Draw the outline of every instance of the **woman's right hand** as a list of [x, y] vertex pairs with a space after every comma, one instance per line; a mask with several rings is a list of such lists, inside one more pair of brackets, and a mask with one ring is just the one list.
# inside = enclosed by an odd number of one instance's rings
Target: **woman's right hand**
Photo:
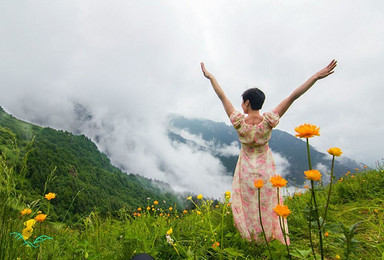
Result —
[[203, 62], [201, 62], [201, 68], [203, 73], [206, 78], [211, 79], [213, 78], [213, 75], [209, 72], [207, 71]]

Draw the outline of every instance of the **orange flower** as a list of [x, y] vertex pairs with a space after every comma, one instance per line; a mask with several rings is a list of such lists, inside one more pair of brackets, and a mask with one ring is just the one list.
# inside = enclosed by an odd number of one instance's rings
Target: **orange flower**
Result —
[[263, 185], [263, 180], [261, 179], [256, 179], [255, 178], [254, 183], [255, 188], [259, 188], [258, 189], [263, 187], [264, 183]]
[[328, 237], [329, 235], [328, 231], [327, 233], [326, 231], [324, 234], [325, 237]]
[[316, 136], [314, 135], [318, 136], [320, 135], [319, 132], [320, 128], [316, 126], [311, 124], [304, 124], [295, 128], [295, 131], [298, 133], [294, 136], [301, 138], [310, 138]]
[[46, 194], [44, 198], [48, 200], [54, 199], [56, 196], [56, 194], [54, 193], [48, 192], [50, 193]]
[[218, 242], [214, 242], [212, 246], [214, 248], [221, 246], [220, 245], [220, 243]]
[[275, 175], [271, 177], [270, 182], [272, 183], [273, 187], [277, 187], [280, 188], [286, 186], [287, 182], [285, 179], [278, 175]]
[[154, 205], [158, 205], [159, 202], [156, 200], [154, 201]]
[[22, 216], [25, 215], [27, 215], [31, 213], [33, 211], [31, 210], [32, 209], [26, 208], [24, 209], [20, 212]]
[[307, 176], [304, 178], [315, 181], [319, 181], [321, 180], [321, 176], [322, 176], [320, 172], [317, 170], [307, 170], [309, 171], [304, 171], [304, 174]]
[[140, 207], [136, 210], [141, 211], [143, 209]]
[[184, 209], [183, 214], [187, 214], [188, 212], [189, 211], [185, 210]]
[[331, 147], [333, 148], [329, 148], [327, 152], [331, 155], [336, 156], [340, 156], [342, 153], [341, 149], [336, 147]]
[[287, 218], [291, 213], [291, 212], [288, 207], [289, 206], [283, 205], [278, 205], [272, 210], [274, 210], [276, 214], [282, 217]]
[[37, 215], [34, 219], [38, 222], [42, 222], [46, 219], [47, 215], [45, 214], [41, 214]]
[[307, 185], [302, 186], [306, 189], [309, 189], [309, 186]]

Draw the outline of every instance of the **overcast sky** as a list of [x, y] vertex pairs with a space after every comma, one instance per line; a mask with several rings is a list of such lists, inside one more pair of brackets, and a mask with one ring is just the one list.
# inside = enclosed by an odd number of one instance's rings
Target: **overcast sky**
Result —
[[[36, 1], [1, 0], [0, 8], [0, 106], [15, 116], [33, 123], [71, 131], [80, 129], [91, 138], [102, 137], [98, 148], [112, 155], [112, 160], [128, 171], [171, 182], [179, 190], [192, 183], [197, 192], [211, 190], [213, 182], [221, 177], [219, 162], [208, 155], [186, 147], [168, 143], [166, 136], [166, 117], [172, 113], [230, 123], [220, 103], [200, 69], [200, 62], [204, 61], [208, 70], [214, 74], [236, 108], [240, 110], [242, 92], [250, 87], [260, 87], [268, 97], [262, 111], [271, 110], [296, 87], [335, 58], [339, 62], [334, 74], [320, 81], [307, 93], [294, 103], [281, 120], [278, 129], [294, 134], [294, 127], [304, 123], [319, 125], [321, 136], [311, 140], [311, 144], [322, 152], [335, 145], [343, 150], [343, 155], [374, 167], [377, 161], [382, 162], [384, 147], [383, 97], [384, 65], [384, 2], [380, 0], [267, 1], [251, 0], [237, 1], [217, 0], [213, 1], [205, 0], [101, 1], [97, 0], [81, 1]], [[91, 121], [79, 123], [74, 104], [82, 104], [93, 116]], [[218, 185], [216, 191], [223, 190], [223, 186]], [[177, 181], [169, 180], [172, 173]], [[200, 183], [206, 181], [206, 187]]]

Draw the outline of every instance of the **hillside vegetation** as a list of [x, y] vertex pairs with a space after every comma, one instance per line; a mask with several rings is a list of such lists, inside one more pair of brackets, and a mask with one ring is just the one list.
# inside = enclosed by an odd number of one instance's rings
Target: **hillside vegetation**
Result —
[[167, 184], [132, 174], [125, 173], [112, 165], [108, 157], [99, 151], [95, 144], [84, 135], [74, 135], [68, 132], [59, 131], [46, 127], [40, 127], [19, 120], [8, 114], [0, 106], [0, 153], [4, 154], [8, 162], [20, 164], [17, 160], [27, 155], [21, 181], [16, 188], [25, 198], [26, 202], [34, 201], [46, 192], [54, 191], [61, 195], [51, 203], [55, 206], [51, 216], [53, 220], [63, 220], [64, 215], [68, 218], [64, 221], [75, 223], [85, 215], [96, 209], [103, 214], [107, 213], [116, 214], [119, 209], [123, 208], [132, 209], [146, 202], [148, 197], [156, 197], [160, 200], [165, 201], [170, 205], [174, 205], [178, 199], [171, 193], [171, 188]]

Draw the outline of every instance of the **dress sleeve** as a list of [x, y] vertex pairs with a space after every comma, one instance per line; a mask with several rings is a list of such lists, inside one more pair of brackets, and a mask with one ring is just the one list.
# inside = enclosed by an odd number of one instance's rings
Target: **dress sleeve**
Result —
[[231, 115], [230, 116], [230, 120], [235, 129], [237, 129], [241, 127], [241, 123], [243, 120], [245, 116], [241, 113], [238, 111], [233, 111]]
[[276, 110], [273, 110], [273, 111], [265, 113], [264, 112], [264, 117], [269, 126], [271, 126], [273, 128], [277, 126], [279, 122], [280, 117]]

